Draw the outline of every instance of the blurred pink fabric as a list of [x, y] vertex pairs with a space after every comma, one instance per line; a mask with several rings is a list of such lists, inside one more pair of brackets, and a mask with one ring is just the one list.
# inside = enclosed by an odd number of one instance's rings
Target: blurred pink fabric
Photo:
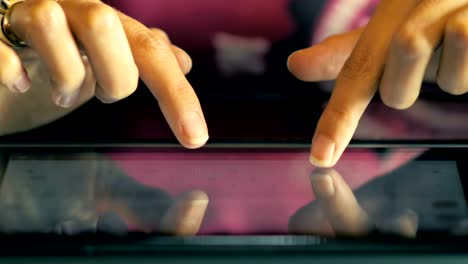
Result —
[[110, 4], [149, 26], [156, 26], [170, 33], [171, 40], [185, 48], [210, 48], [215, 33], [223, 32], [250, 37], [263, 37], [273, 41], [279, 40], [293, 31], [293, 25], [287, 10], [288, 0], [258, 0], [254, 1], [246, 0], [227, 1], [211, 0], [158, 0], [110, 0]]
[[332, 35], [341, 33], [356, 29], [365, 25], [369, 22], [369, 20], [379, 1], [380, 0], [329, 0], [318, 21], [317, 26], [313, 31], [313, 36], [312, 43], [317, 43]]

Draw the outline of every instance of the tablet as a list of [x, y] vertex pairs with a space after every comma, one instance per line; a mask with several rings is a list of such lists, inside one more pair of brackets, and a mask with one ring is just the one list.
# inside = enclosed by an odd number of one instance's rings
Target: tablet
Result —
[[[383, 251], [408, 252], [466, 252], [466, 236], [468, 232], [468, 219], [466, 197], [466, 148], [364, 148], [350, 148], [336, 167], [326, 171], [314, 169], [308, 161], [308, 146], [279, 145], [274, 147], [246, 146], [210, 146], [202, 150], [190, 151], [173, 146], [119, 147], [4, 147], [0, 195], [0, 254], [11, 254], [130, 254], [172, 252], [204, 252], [272, 250], [310, 252], [379, 252]], [[331, 175], [335, 194], [329, 194], [326, 175]]]

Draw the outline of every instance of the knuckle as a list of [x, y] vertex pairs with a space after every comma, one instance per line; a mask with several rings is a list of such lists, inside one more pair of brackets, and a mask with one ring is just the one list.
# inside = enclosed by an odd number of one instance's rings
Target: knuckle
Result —
[[446, 36], [448, 36], [453, 42], [452, 44], [465, 48], [468, 42], [468, 24], [466, 21], [466, 17], [455, 17], [455, 18], [451, 20], [447, 23], [446, 30]]
[[422, 9], [425, 9], [434, 8], [441, 5], [441, 3], [445, 2], [445, 0], [423, 0], [425, 1], [420, 1], [419, 7]]
[[422, 57], [430, 55], [431, 50], [428, 46], [428, 44], [424, 37], [418, 33], [416, 33], [417, 31], [413, 26], [409, 25], [405, 25], [395, 36], [392, 41], [392, 48], [398, 53], [405, 57], [403, 58], [414, 59], [418, 59]]
[[162, 108], [166, 107], [170, 107], [176, 103], [183, 102], [184, 107], [187, 109], [200, 109], [200, 105], [194, 90], [186, 79], [181, 79], [173, 85], [166, 85], [167, 88], [158, 90], [156, 95], [158, 102]]
[[177, 97], [182, 99], [183, 102], [191, 107], [193, 107], [196, 103], [197, 102], [195, 93], [192, 87], [188, 82], [186, 79], [180, 79], [177, 84], [177, 85], [174, 86], [172, 93], [176, 95], [177, 95]]
[[66, 21], [65, 13], [61, 8], [59, 4], [53, 1], [38, 1], [31, 7], [28, 21], [27, 26], [31, 31], [36, 31], [42, 34], [47, 33], [51, 31], [59, 25], [63, 25]]
[[86, 29], [93, 33], [107, 32], [110, 30], [114, 30], [116, 26], [120, 24], [120, 20], [118, 16], [114, 10], [108, 6], [103, 4], [97, 3], [91, 3], [86, 6], [85, 14], [86, 14], [83, 22]]
[[140, 29], [135, 31], [132, 36], [131, 38], [137, 46], [141, 48], [143, 51], [150, 52], [166, 52], [170, 49], [169, 48], [167, 41], [161, 38], [156, 36], [149, 31], [148, 29], [144, 28], [145, 29]]
[[156, 28], [152, 28], [151, 30], [152, 32], [156, 37], [166, 41], [169, 43], [170, 43], [170, 39], [167, 33], [164, 31], [160, 29]]
[[349, 125], [354, 123], [358, 121], [360, 118], [360, 116], [358, 112], [348, 107], [347, 108], [339, 106], [334, 105], [330, 105], [327, 107], [326, 116], [327, 120], [328, 120], [336, 124], [340, 123]]
[[69, 93], [75, 91], [75, 90], [80, 88], [85, 80], [86, 76], [86, 72], [84, 68], [85, 67], [81, 67], [84, 69], [77, 69], [73, 71], [73, 74], [70, 73], [62, 74], [59, 76], [53, 78], [53, 81], [55, 85], [55, 87], [63, 93]]
[[343, 77], [350, 80], [364, 79], [368, 79], [373, 77], [372, 73], [376, 70], [376, 66], [373, 60], [372, 55], [367, 49], [363, 48], [356, 48], [353, 52], [348, 60], [346, 60], [340, 73], [340, 77]]

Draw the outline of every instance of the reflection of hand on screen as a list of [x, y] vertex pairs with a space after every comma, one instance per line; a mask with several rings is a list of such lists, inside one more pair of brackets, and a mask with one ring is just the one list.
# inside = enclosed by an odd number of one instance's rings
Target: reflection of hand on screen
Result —
[[166, 190], [155, 187], [144, 185], [136, 181], [120, 169], [112, 162], [103, 157], [96, 159], [99, 163], [100, 170], [96, 178], [96, 196], [98, 203], [98, 212], [101, 214], [107, 211], [116, 212], [129, 226], [137, 231], [162, 233], [169, 235], [193, 235], [198, 232], [202, 223], [208, 204], [208, 197], [205, 192], [198, 190], [190, 190], [174, 197], [169, 194]]
[[127, 175], [112, 162], [104, 159], [100, 161], [102, 168], [96, 180], [96, 189], [99, 212], [104, 213], [109, 211], [117, 213], [127, 224], [133, 230], [147, 232], [155, 232], [173, 235], [193, 235], [197, 233], [203, 220], [208, 203], [208, 198], [205, 192], [198, 190], [193, 190], [187, 191], [173, 198], [166, 190], [151, 186], [143, 185]]
[[[309, 234], [331, 236], [337, 235], [354, 236], [363, 236], [377, 228], [381, 231], [387, 233], [393, 233], [407, 237], [415, 237], [418, 227], [418, 216], [410, 209], [405, 209], [400, 211], [390, 212], [384, 209], [389, 205], [381, 193], [379, 193], [379, 188], [375, 188], [376, 192], [367, 193], [366, 195], [355, 195], [343, 178], [337, 171], [332, 169], [322, 170], [316, 169], [311, 176], [311, 181], [314, 192], [316, 196], [316, 200], [301, 208], [291, 217], [289, 224], [290, 232], [300, 234]], [[384, 218], [380, 215], [382, 211], [387, 211], [388, 215]]]
[[158, 188], [145, 186], [135, 181], [116, 167], [113, 163], [94, 153], [86, 154], [66, 154], [43, 156], [12, 156], [8, 162], [3, 177], [0, 192], [0, 232], [5, 233], [29, 232], [38, 233], [54, 233], [72, 235], [84, 232], [113, 232], [117, 230], [104, 223], [104, 228], [100, 228], [102, 223], [102, 216], [110, 213], [126, 224], [125, 229], [116, 232], [139, 231], [161, 233], [171, 235], [192, 235], [197, 233], [202, 222], [208, 202], [207, 195], [201, 191], [188, 191], [176, 197], [172, 197], [164, 190]]

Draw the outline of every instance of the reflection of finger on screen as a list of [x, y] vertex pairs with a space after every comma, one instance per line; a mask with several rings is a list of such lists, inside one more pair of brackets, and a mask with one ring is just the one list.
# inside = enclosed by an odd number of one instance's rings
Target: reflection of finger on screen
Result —
[[324, 214], [320, 204], [316, 202], [312, 202], [298, 210], [290, 219], [288, 225], [288, 229], [291, 234], [303, 235], [308, 234], [314, 235], [333, 236], [334, 234], [333, 230], [328, 220]]
[[337, 235], [346, 235], [356, 236], [368, 234], [370, 227], [367, 213], [362, 209], [352, 191], [350, 188], [337, 171], [330, 169], [318, 169], [313, 172], [311, 176], [311, 183], [318, 200], [321, 204], [322, 208], [334, 230]]
[[206, 193], [202, 191], [190, 191], [179, 196], [173, 203], [164, 217], [161, 224], [161, 232], [173, 235], [193, 235], [197, 233], [202, 223], [208, 204], [208, 197]]
[[408, 209], [394, 216], [395, 217], [390, 217], [387, 221], [383, 221], [381, 224], [377, 224], [377, 228], [384, 233], [389, 233], [397, 235], [408, 238], [416, 238], [419, 222], [419, 218], [416, 212], [412, 210]]

